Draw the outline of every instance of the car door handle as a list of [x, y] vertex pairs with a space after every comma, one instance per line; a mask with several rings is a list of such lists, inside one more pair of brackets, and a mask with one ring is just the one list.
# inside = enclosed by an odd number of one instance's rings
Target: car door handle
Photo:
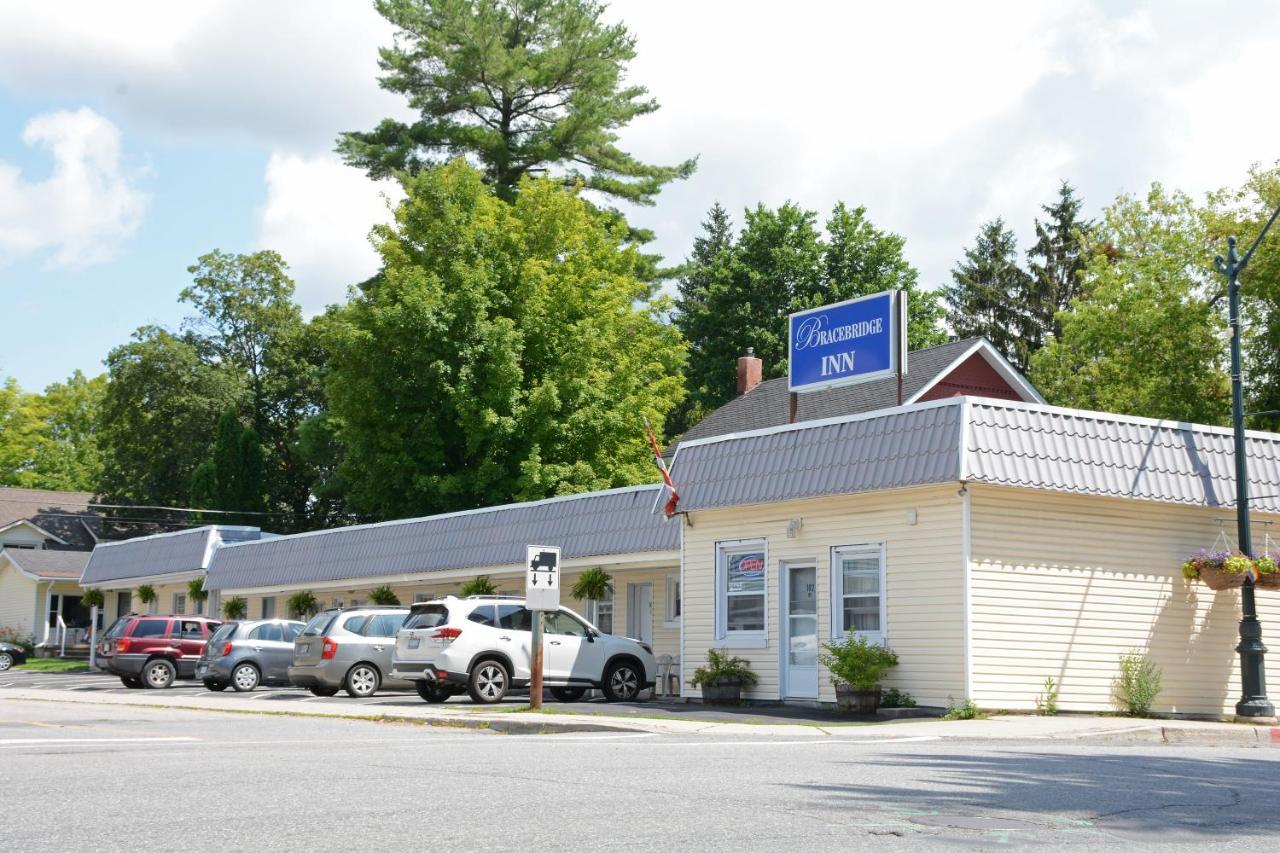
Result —
[[552, 640], [548, 642], [551, 645], [561, 645], [561, 642], [557, 640]]
[[512, 639], [508, 636], [500, 636], [499, 639], [505, 641], [509, 641]]
[[252, 647], [254, 651], [259, 653], [263, 651], [263, 648], [259, 646], [254, 646], [256, 647]]
[[376, 646], [373, 646], [374, 651], [379, 652], [383, 651], [384, 646], [378, 645], [374, 645]]

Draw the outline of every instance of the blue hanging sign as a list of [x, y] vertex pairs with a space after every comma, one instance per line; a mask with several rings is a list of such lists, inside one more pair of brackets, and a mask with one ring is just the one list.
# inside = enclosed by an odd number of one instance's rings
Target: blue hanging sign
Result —
[[869, 381], [896, 375], [899, 369], [906, 373], [905, 343], [906, 301], [905, 292], [893, 290], [791, 314], [789, 320], [789, 389], [794, 392], [804, 392]]

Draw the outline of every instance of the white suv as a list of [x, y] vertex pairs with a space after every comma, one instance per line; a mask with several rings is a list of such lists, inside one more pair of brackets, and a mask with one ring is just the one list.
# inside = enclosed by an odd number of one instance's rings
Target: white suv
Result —
[[[441, 702], [466, 690], [475, 702], [489, 704], [501, 701], [510, 689], [527, 687], [531, 676], [531, 645], [533, 617], [523, 598], [490, 596], [451, 597], [415, 604], [396, 637], [391, 676], [414, 682], [421, 697], [428, 702]], [[657, 665], [649, 645], [633, 640], [607, 635], [563, 606], [558, 611], [545, 613], [543, 682], [559, 701], [578, 701], [590, 687], [601, 689], [610, 701], [628, 701], [653, 684]]]

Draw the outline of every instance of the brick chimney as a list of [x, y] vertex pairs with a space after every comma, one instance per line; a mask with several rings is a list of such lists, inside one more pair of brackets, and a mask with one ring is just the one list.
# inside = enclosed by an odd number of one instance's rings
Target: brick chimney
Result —
[[745, 355], [737, 359], [737, 389], [739, 395], [746, 394], [762, 382], [762, 361], [753, 355], [753, 348], [748, 347]]

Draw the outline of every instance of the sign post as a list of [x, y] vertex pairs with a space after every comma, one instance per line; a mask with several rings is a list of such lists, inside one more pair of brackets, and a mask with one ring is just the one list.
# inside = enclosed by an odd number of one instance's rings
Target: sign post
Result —
[[534, 710], [542, 708], [544, 610], [558, 610], [560, 603], [560, 585], [559, 570], [561, 551], [558, 546], [527, 546], [526, 571], [526, 606], [533, 614], [531, 657], [530, 706]]

